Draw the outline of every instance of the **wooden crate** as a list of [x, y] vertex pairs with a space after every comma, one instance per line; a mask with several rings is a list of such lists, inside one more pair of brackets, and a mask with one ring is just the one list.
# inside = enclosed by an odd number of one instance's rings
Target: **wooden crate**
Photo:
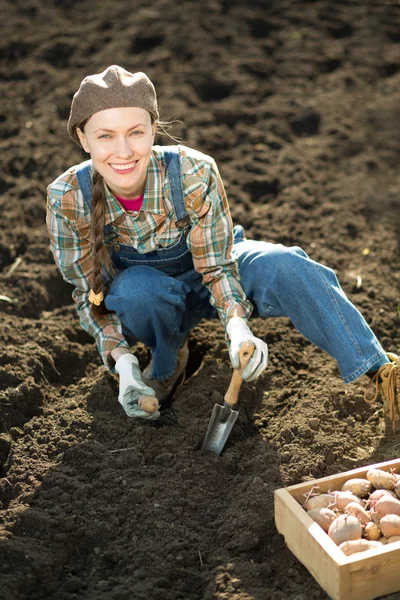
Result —
[[318, 479], [276, 490], [275, 495], [275, 521], [277, 529], [284, 537], [288, 547], [330, 597], [335, 600], [370, 600], [400, 591], [400, 541], [350, 556], [345, 555], [316, 522], [311, 519], [299, 503], [303, 504], [305, 495], [316, 484], [321, 493], [340, 489], [344, 482], [355, 477], [365, 477], [368, 469], [372, 467], [384, 470], [394, 469], [396, 473], [400, 473], [400, 459], [394, 460], [352, 470], [336, 475]]

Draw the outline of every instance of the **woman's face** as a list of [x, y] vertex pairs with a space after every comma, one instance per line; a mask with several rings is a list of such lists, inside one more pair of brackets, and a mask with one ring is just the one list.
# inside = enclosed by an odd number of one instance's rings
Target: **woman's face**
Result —
[[119, 196], [128, 199], [136, 198], [143, 193], [155, 135], [156, 123], [151, 126], [151, 116], [147, 110], [137, 107], [119, 107], [100, 111], [91, 116], [84, 127], [84, 131], [77, 129], [78, 136], [85, 151], [89, 152], [95, 169], [102, 175], [110, 190]]

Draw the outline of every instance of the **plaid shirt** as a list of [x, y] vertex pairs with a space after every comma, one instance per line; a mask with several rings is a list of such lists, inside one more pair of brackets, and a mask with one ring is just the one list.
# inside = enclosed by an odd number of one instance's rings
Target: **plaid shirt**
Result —
[[[231, 252], [233, 244], [232, 223], [225, 190], [215, 162], [211, 157], [187, 147], [179, 145], [185, 206], [191, 221], [191, 228], [187, 237], [187, 245], [193, 257], [194, 268], [202, 275], [204, 285], [208, 288], [211, 294], [210, 302], [217, 310], [224, 327], [230, 314], [235, 308], [238, 315], [248, 319], [254, 307], [247, 301], [239, 279], [237, 261]], [[122, 333], [121, 323], [114, 313], [95, 318], [91, 315], [88, 297], [93, 266], [93, 251], [91, 237], [91, 215], [79, 187], [73, 166], [48, 186], [47, 209], [47, 223], [50, 239], [50, 247], [57, 265], [64, 279], [75, 286], [72, 295], [76, 304], [81, 326], [94, 337], [107, 370], [115, 371], [108, 359], [111, 350], [118, 346], [129, 347]], [[170, 188], [163, 156], [163, 146], [154, 146], [148, 169], [142, 207], [139, 212], [127, 212], [105, 185], [106, 203], [106, 224], [112, 223], [113, 233], [105, 239], [106, 245], [123, 244], [132, 246], [140, 253], [146, 253], [176, 244], [182, 232], [176, 226]]]

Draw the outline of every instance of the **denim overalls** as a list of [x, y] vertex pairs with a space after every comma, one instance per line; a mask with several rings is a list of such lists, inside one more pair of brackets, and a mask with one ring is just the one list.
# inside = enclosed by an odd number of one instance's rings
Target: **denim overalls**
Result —
[[[237, 225], [234, 229], [234, 253], [238, 260], [241, 283], [248, 300], [255, 306], [255, 315], [260, 317], [287, 316], [305, 337], [336, 359], [345, 383], [353, 381], [369, 370], [387, 362], [386, 354], [361, 314], [344, 294], [332, 269], [315, 262], [299, 247], [286, 247], [280, 244], [244, 239], [243, 228]], [[210, 305], [210, 293], [203, 284], [201, 275], [195, 271], [191, 254], [185, 241], [190, 225], [184, 202], [179, 154], [176, 146], [165, 147], [165, 160], [177, 225], [183, 229], [179, 241], [171, 247], [143, 254], [130, 246], [120, 244], [112, 252], [111, 257], [118, 273], [112, 281], [105, 303], [106, 307], [116, 313], [122, 325], [122, 330], [129, 343], [139, 340], [151, 349], [153, 361], [153, 378], [159, 380], [167, 379], [175, 370], [178, 350], [192, 328], [202, 320], [217, 317], [216, 309]], [[85, 200], [91, 211], [91, 161], [86, 161], [77, 168], [77, 178]], [[112, 230], [112, 225], [105, 225], [104, 236]]]

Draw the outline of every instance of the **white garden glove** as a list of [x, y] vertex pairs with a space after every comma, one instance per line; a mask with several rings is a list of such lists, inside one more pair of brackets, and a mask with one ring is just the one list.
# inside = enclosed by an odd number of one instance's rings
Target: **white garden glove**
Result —
[[151, 420], [157, 419], [160, 415], [159, 411], [152, 413], [147, 412], [140, 408], [139, 398], [142, 396], [155, 396], [155, 391], [143, 382], [138, 360], [134, 355], [127, 353], [119, 357], [114, 367], [119, 375], [119, 392], [118, 399], [128, 416]]
[[255, 349], [253, 355], [248, 364], [243, 371], [242, 376], [243, 380], [250, 382], [258, 378], [261, 373], [265, 370], [268, 360], [268, 348], [266, 343], [253, 335], [245, 320], [236, 316], [230, 319], [227, 325], [226, 330], [230, 340], [230, 344], [229, 353], [232, 366], [237, 369], [240, 367], [239, 350], [242, 344], [246, 341], [253, 342]]

